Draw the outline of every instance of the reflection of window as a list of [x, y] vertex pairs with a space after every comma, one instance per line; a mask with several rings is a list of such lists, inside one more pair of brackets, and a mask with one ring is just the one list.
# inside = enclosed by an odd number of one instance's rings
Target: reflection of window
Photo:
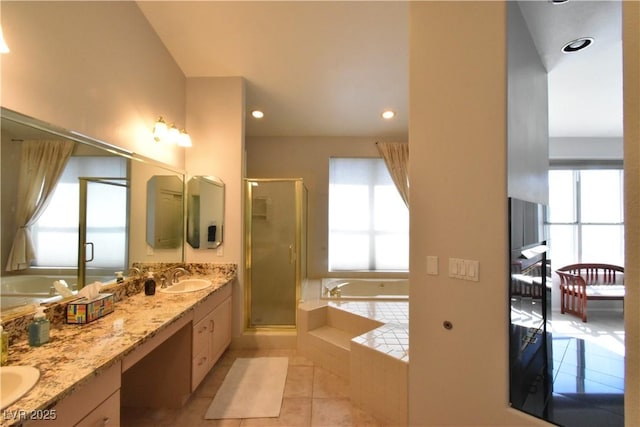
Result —
[[580, 262], [597, 262], [624, 265], [624, 229], [623, 206], [623, 171], [619, 169], [587, 169], [581, 170], [559, 169], [549, 171], [549, 184], [550, 194], [549, 211], [547, 218], [552, 250], [552, 262], [557, 266]]
[[329, 182], [329, 271], [363, 270], [368, 271], [408, 271], [409, 227], [408, 210], [395, 187], [382, 158], [331, 158], [330, 163]]
[[[57, 185], [53, 196], [45, 211], [31, 229], [32, 240], [35, 246], [36, 258], [33, 266], [42, 267], [76, 267], [78, 260], [79, 188], [79, 177], [126, 177], [126, 159], [114, 157], [71, 157]], [[126, 229], [126, 219], [127, 193], [123, 188], [104, 184], [90, 183], [88, 188], [87, 209], [87, 217], [92, 219], [87, 223], [87, 240], [94, 242], [95, 258], [88, 267], [121, 267], [125, 265]], [[119, 214], [114, 214], [114, 207], [120, 207], [115, 210]]]

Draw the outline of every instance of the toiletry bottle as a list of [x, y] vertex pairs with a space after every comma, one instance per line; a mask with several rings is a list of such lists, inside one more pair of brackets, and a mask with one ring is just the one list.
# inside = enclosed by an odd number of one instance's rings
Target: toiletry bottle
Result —
[[41, 346], [49, 341], [50, 323], [46, 316], [44, 312], [45, 308], [43, 307], [37, 307], [32, 323], [29, 326], [29, 344], [32, 346]]
[[156, 283], [154, 279], [153, 274], [152, 272], [147, 272], [147, 277], [144, 283], [145, 293], [145, 295], [154, 295], [155, 293], [156, 287]]
[[116, 281], [117, 283], [121, 283], [124, 282], [123, 272], [121, 271], [117, 271], [116, 273], [115, 271], [116, 277]]
[[1, 352], [0, 361], [0, 365], [4, 365], [6, 362], [8, 358], [8, 333], [4, 331], [3, 327], [0, 324], [0, 344]]

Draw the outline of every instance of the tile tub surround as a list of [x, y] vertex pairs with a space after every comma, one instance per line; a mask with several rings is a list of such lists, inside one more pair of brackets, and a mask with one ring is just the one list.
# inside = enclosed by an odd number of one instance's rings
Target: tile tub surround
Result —
[[[212, 287], [199, 291], [176, 295], [157, 293], [153, 296], [147, 296], [140, 292], [116, 302], [114, 312], [89, 324], [83, 325], [73, 325], [59, 324], [52, 327], [49, 343], [37, 348], [30, 347], [25, 339], [10, 344], [7, 365], [24, 365], [37, 367], [41, 373], [39, 381], [29, 393], [4, 410], [11, 414], [20, 410], [29, 411], [50, 408], [70, 394], [76, 389], [127, 356], [131, 352], [187, 315], [207, 297], [225, 286], [230, 286], [237, 276], [235, 266], [225, 266], [221, 268], [203, 266], [192, 271], [209, 271], [213, 273], [201, 276], [213, 281]], [[123, 319], [124, 327], [122, 333], [114, 329], [114, 321]], [[8, 426], [20, 421], [1, 419], [1, 426]]]
[[353, 405], [362, 409], [388, 425], [406, 425], [408, 421], [407, 394], [409, 351], [408, 328], [408, 302], [376, 301], [310, 301], [299, 304], [298, 352], [323, 368], [348, 381], [350, 385], [350, 398]]

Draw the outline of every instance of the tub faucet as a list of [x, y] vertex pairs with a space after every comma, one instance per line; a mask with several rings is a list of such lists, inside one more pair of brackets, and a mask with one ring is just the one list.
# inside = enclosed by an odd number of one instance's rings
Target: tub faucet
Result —
[[181, 267], [176, 267], [173, 271], [171, 275], [171, 283], [173, 284], [178, 283], [178, 277], [184, 275], [188, 275], [189, 273], [187, 270]]
[[329, 296], [334, 297], [340, 297], [341, 295], [341, 291], [340, 287], [337, 286], [329, 290]]

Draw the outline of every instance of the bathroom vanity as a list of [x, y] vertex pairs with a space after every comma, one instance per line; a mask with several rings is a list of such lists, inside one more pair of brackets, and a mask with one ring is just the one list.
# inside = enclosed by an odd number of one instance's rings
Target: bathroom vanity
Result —
[[150, 297], [141, 292], [117, 302], [114, 312], [88, 325], [65, 325], [52, 329], [50, 342], [42, 347], [32, 348], [24, 341], [15, 343], [10, 347], [8, 365], [36, 366], [42, 374], [33, 389], [16, 402], [3, 410], [0, 426], [26, 425], [33, 426], [78, 426], [93, 425], [97, 422], [119, 425], [121, 406], [178, 407], [183, 405], [231, 342], [231, 284], [236, 278], [235, 264], [231, 268], [222, 268], [204, 277], [212, 281], [213, 285], [203, 290], [178, 294], [158, 293]]

